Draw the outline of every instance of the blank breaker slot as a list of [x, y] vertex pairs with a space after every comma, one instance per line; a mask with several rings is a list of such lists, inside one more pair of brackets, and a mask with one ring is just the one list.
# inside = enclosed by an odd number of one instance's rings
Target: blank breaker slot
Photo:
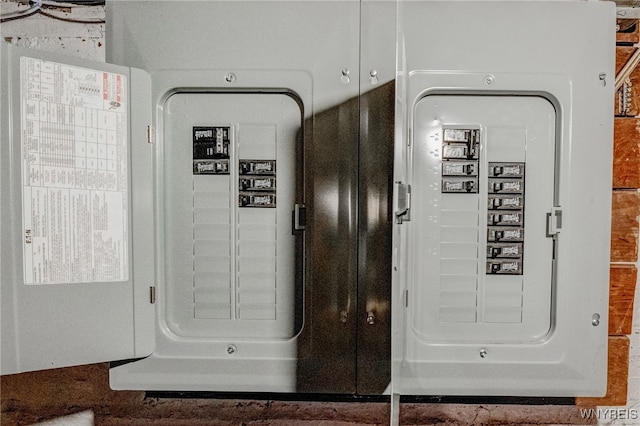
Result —
[[523, 275], [524, 221], [525, 179], [525, 163], [511, 162], [489, 162], [488, 167], [487, 235], [486, 266], [486, 273], [490, 275]]

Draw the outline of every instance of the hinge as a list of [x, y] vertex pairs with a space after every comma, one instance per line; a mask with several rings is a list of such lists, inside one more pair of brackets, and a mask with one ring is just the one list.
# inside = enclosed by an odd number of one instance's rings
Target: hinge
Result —
[[147, 139], [147, 143], [152, 144], [155, 142], [155, 137], [153, 129], [151, 126], [147, 126], [146, 135]]
[[552, 237], [560, 233], [562, 226], [562, 210], [557, 207], [553, 207], [551, 211], [546, 214], [547, 222], [547, 237]]
[[411, 193], [411, 186], [407, 184], [403, 184], [402, 182], [396, 182], [394, 194], [395, 208], [394, 212], [397, 224], [401, 224], [406, 221], [410, 221]]
[[156, 288], [157, 287], [153, 286], [151, 287], [150, 288], [150, 294], [149, 292], [150, 298], [150, 302], [151, 304], [155, 304], [156, 300]]

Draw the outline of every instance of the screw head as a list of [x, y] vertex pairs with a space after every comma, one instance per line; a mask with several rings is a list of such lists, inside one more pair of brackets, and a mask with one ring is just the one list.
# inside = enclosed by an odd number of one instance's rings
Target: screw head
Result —
[[488, 354], [488, 350], [486, 348], [482, 348], [481, 350], [480, 348], [479, 354], [481, 358], [485, 358]]
[[493, 75], [489, 75], [484, 78], [484, 83], [487, 85], [492, 85], [495, 81], [495, 77]]
[[607, 82], [606, 80], [607, 78], [607, 74], [603, 72], [598, 75], [599, 79], [603, 84], [603, 86], [606, 86]]
[[234, 354], [237, 350], [237, 347], [235, 345], [231, 344], [232, 345], [228, 345], [227, 349], [227, 353], [230, 355]]
[[343, 68], [341, 71], [341, 76], [340, 78], [342, 83], [344, 84], [348, 84], [350, 81], [350, 70], [347, 68]]
[[592, 324], [594, 327], [599, 325], [600, 323], [600, 316], [598, 313], [594, 313], [592, 316]]
[[231, 83], [235, 82], [236, 78], [236, 75], [233, 73], [229, 73], [225, 75], [225, 81], [229, 83]]

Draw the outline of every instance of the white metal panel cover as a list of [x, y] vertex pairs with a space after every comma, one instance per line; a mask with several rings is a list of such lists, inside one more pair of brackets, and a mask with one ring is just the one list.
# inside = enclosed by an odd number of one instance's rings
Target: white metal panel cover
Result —
[[394, 294], [393, 393], [413, 394], [540, 396], [602, 395], [606, 386], [609, 235], [615, 6], [604, 2], [474, 2], [404, 1], [399, 3], [395, 181], [410, 189], [410, 211], [394, 228]]
[[[147, 355], [152, 349], [152, 340], [133, 341], [136, 332], [149, 335], [153, 310], [143, 304], [135, 287], [132, 263], [139, 253], [132, 252], [135, 222], [132, 179], [139, 177], [129, 172], [132, 158], [143, 161], [145, 153], [133, 149], [129, 124], [134, 102], [140, 102], [142, 116], [148, 116], [150, 95], [148, 77], [135, 70], [10, 47], [2, 45], [3, 96], [2, 171], [2, 370], [2, 374]], [[144, 99], [138, 98], [141, 89], [130, 90], [131, 80], [140, 80]], [[152, 265], [152, 258], [141, 262], [139, 274]], [[141, 310], [134, 313], [136, 303], [141, 304]], [[146, 212], [137, 211], [138, 218]]]

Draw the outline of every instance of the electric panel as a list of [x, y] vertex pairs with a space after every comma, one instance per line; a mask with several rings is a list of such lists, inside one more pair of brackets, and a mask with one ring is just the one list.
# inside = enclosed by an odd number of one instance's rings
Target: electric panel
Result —
[[[498, 2], [500, 15], [481, 2], [398, 2], [398, 56], [395, 163], [394, 294], [393, 393], [429, 395], [596, 396], [605, 391], [607, 330], [602, 313], [607, 311], [610, 179], [611, 167], [614, 6], [605, 2]], [[450, 32], [451, 21], [456, 21], [456, 35], [447, 37], [445, 45], [432, 47], [426, 55], [424, 40], [437, 40]], [[591, 52], [585, 56], [573, 55], [558, 47], [559, 39], [574, 52]], [[505, 15], [516, 12], [527, 20], [505, 21]], [[566, 31], [566, 20], [580, 23]], [[490, 31], [477, 32], [477, 21]]]

